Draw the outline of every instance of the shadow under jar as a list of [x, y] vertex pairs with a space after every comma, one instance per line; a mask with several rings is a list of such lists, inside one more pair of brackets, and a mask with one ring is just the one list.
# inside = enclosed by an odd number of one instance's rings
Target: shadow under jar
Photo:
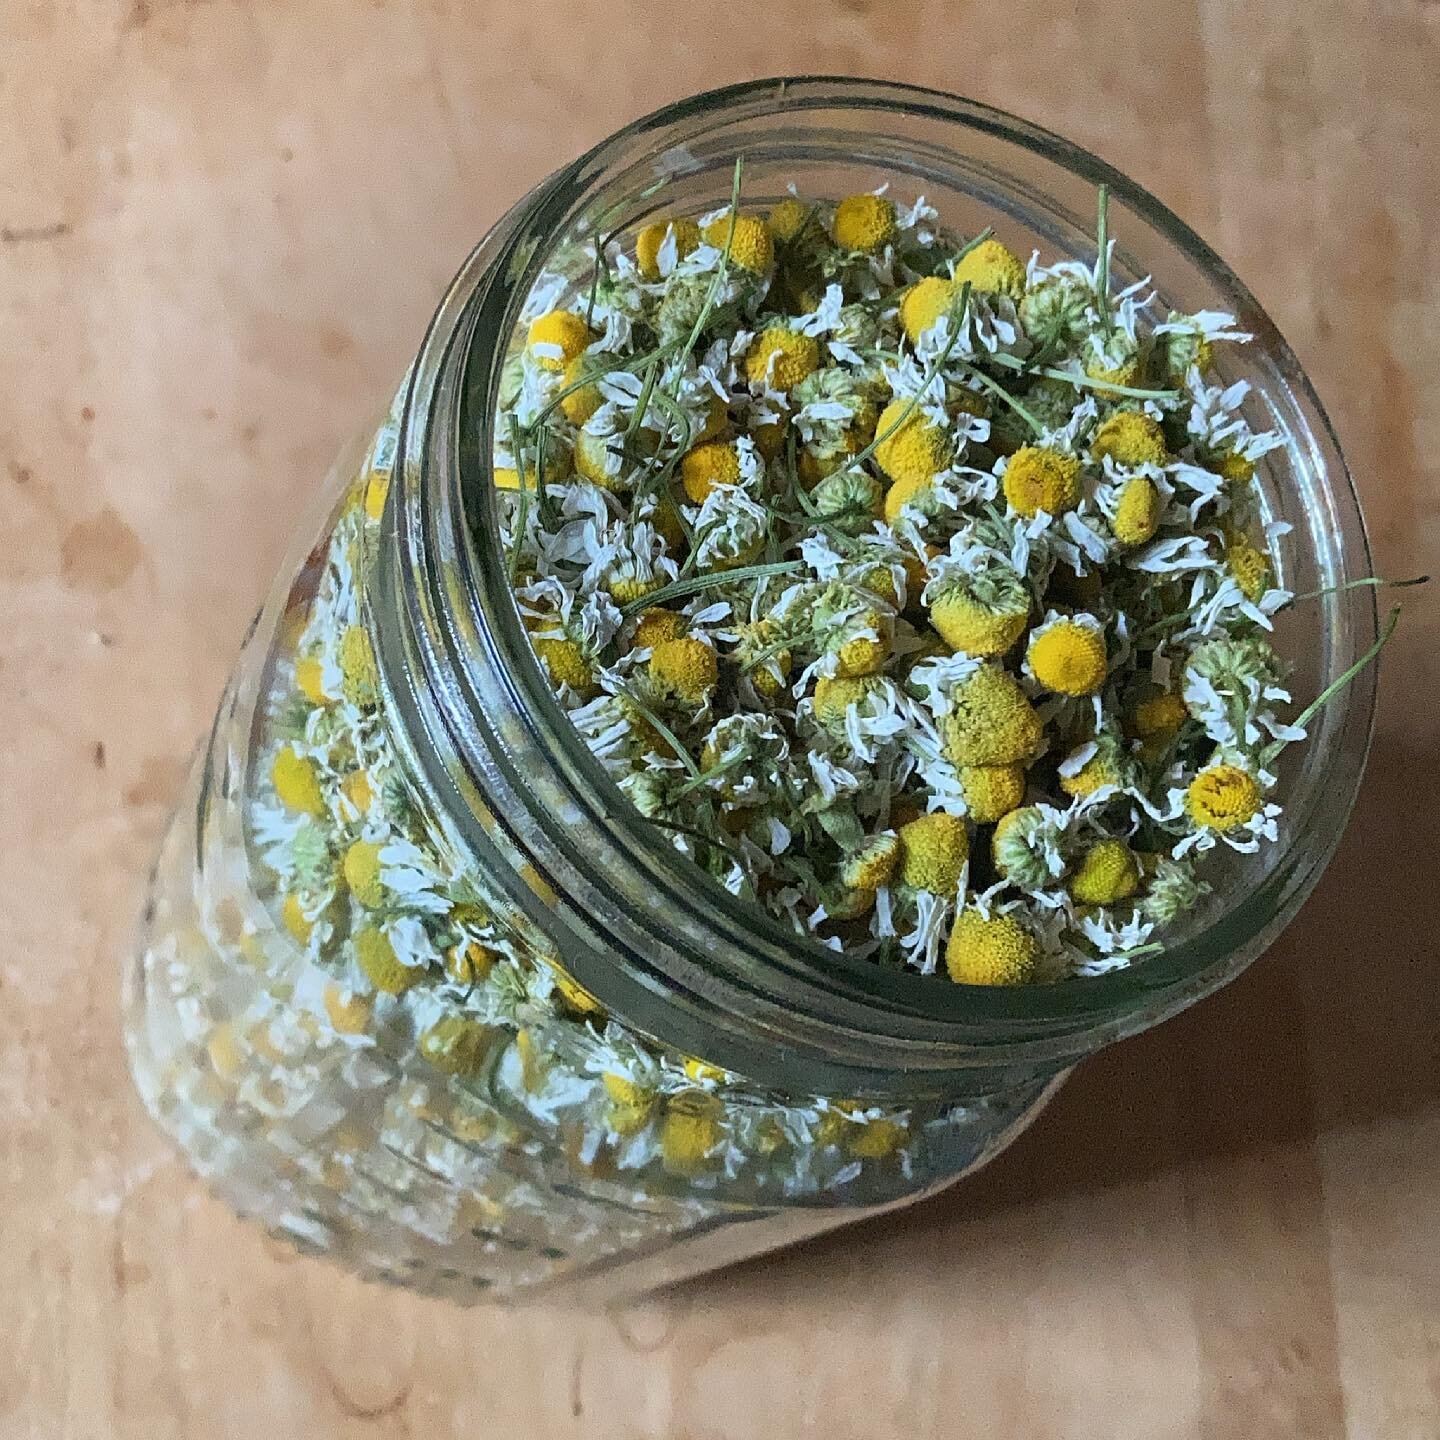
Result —
[[[1286, 752], [1279, 843], [1210, 865], [1214, 896], [1164, 934], [1164, 950], [1122, 971], [1050, 985], [992, 990], [874, 966], [800, 939], [713, 881], [635, 814], [571, 727], [533, 654], [509, 589], [490, 465], [495, 400], [527, 293], [561, 245], [728, 203], [736, 158], [743, 155], [746, 205], [799, 194], [837, 197], [886, 183], [928, 196], [949, 226], [970, 234], [992, 224], [1014, 250], [1093, 261], [1095, 186], [1110, 185], [1117, 285], [1149, 275], [1166, 306], [1231, 311], [1257, 341], [1228, 357], [1224, 380], [1250, 379], [1255, 424], [1282, 434], [1259, 476], [1269, 517], [1291, 524], [1276, 554], [1280, 583], [1298, 593], [1369, 573], [1362, 518], [1331, 428], [1294, 356], [1251, 296], [1206, 245], [1146, 193], [1085, 152], [1009, 116], [946, 95], [864, 81], [806, 79], [750, 84], [689, 99], [627, 127], [543, 183], [501, 220], [465, 262], [385, 420], [326, 481], [323, 507], [253, 627], [157, 863], [139, 954], [127, 973], [126, 1041], [144, 1103], [220, 1196], [289, 1240], [375, 1277], [454, 1297], [633, 1294], [925, 1195], [994, 1157], [1037, 1112], [1072, 1064], [1100, 1046], [1154, 1025], [1240, 972], [1292, 916], [1328, 861], [1360, 783], [1375, 683], [1368, 670], [1316, 717], [1309, 741]], [[1374, 592], [1356, 589], [1281, 614], [1275, 638], [1301, 696], [1317, 694], [1376, 639]], [[317, 660], [311, 642], [320, 621], [341, 628], [339, 651]], [[320, 743], [334, 762], [322, 771], [308, 757]]]

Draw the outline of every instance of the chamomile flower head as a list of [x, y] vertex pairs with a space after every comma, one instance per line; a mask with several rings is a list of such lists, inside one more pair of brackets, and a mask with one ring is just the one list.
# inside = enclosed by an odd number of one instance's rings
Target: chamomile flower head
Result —
[[1210, 892], [1210, 887], [1195, 875], [1193, 864], [1163, 856], [1156, 861], [1154, 870], [1148, 878], [1144, 897], [1139, 906], [1145, 917], [1158, 925], [1167, 925], [1192, 912]]
[[1026, 787], [1026, 772], [1021, 764], [961, 766], [958, 773], [970, 819], [979, 824], [995, 823], [1019, 807], [1024, 798]]
[[1026, 652], [1026, 669], [1040, 685], [1056, 694], [1077, 697], [1095, 694], [1104, 686], [1109, 666], [1104, 628], [1094, 616], [1081, 613], [1069, 616], [1053, 614], [1031, 633]]
[[1081, 497], [1081, 465], [1077, 458], [1043, 446], [1024, 446], [1010, 456], [1002, 473], [1005, 498], [1014, 512], [1026, 518], [1033, 518], [1042, 511], [1052, 516], [1059, 516], [1075, 508]]
[[665, 699], [693, 709], [702, 707], [708, 702], [718, 680], [718, 663], [714, 647], [704, 639], [687, 635], [657, 642], [652, 648], [649, 663], [649, 676], [656, 693]]
[[1098, 462], [1108, 457], [1120, 465], [1131, 467], [1146, 465], [1164, 466], [1171, 459], [1163, 430], [1155, 417], [1140, 411], [1120, 410], [1110, 415], [1096, 430], [1090, 445], [1091, 459]]
[[1064, 814], [1047, 804], [1023, 806], [1009, 812], [997, 822], [991, 841], [992, 858], [998, 872], [1015, 886], [1034, 891], [1048, 890], [1064, 875], [1067, 865], [1065, 850], [1067, 832]]
[[1191, 781], [1185, 792], [1185, 809], [1194, 825], [1223, 833], [1246, 825], [1262, 810], [1263, 792], [1255, 776], [1238, 764], [1222, 762], [1206, 767]]
[[1111, 905], [1133, 897], [1140, 887], [1141, 875], [1138, 859], [1122, 839], [1109, 837], [1100, 840], [1086, 850], [1069, 882], [1071, 894], [1078, 903], [1086, 905]]
[[911, 400], [897, 399], [885, 407], [876, 423], [875, 459], [893, 485], [918, 486], [932, 481], [949, 464], [953, 451], [952, 442], [946, 430]]
[[1042, 954], [1039, 942], [1013, 914], [985, 913], [975, 908], [966, 908], [955, 918], [946, 947], [945, 963], [950, 979], [959, 984], [994, 986], [1026, 984], [1036, 980], [1041, 966]]
[[1063, 352], [1069, 350], [1084, 332], [1091, 295], [1089, 286], [1068, 275], [1047, 275], [1027, 287], [1019, 303], [1019, 315], [1027, 336], [1044, 351]]
[[686, 494], [693, 503], [699, 504], [705, 501], [716, 487], [737, 485], [741, 478], [740, 453], [738, 444], [734, 441], [709, 441], [688, 451], [682, 460], [680, 468], [681, 480]]
[[701, 242], [700, 226], [692, 217], [681, 217], [654, 222], [644, 227], [637, 234], [635, 244], [636, 265], [642, 277], [648, 281], [658, 281], [672, 272], [676, 263], [693, 252]]
[[532, 320], [527, 335], [527, 350], [542, 370], [560, 373], [583, 351], [591, 344], [595, 337], [582, 315], [570, 310], [553, 310]]
[[983, 658], [1002, 655], [1016, 643], [1028, 623], [1032, 599], [1030, 589], [1013, 566], [992, 551], [980, 550], [957, 566], [941, 564], [922, 595], [933, 627], [953, 649]]
[[1273, 583], [1273, 571], [1268, 553], [1242, 532], [1230, 535], [1225, 552], [1226, 568], [1236, 581], [1244, 597], [1252, 603], [1259, 603]]
[[1144, 545], [1153, 539], [1159, 528], [1163, 511], [1163, 500], [1156, 482], [1148, 475], [1135, 475], [1124, 481], [1119, 490], [1111, 522], [1111, 528], [1116, 540], [1123, 546], [1136, 547]]
[[896, 237], [896, 209], [894, 203], [883, 194], [852, 194], [841, 200], [835, 208], [832, 230], [836, 245], [845, 250], [874, 254], [880, 251]]
[[768, 274], [774, 262], [774, 239], [769, 225], [763, 217], [742, 213], [734, 215], [726, 210], [703, 225], [702, 234], [705, 243], [722, 252], [729, 243], [729, 259], [731, 264], [757, 275]]
[[777, 203], [771, 210], [768, 218], [774, 240], [782, 244], [787, 244], [796, 239], [812, 214], [812, 207], [794, 196]]
[[958, 766], [1023, 764], [1037, 757], [1042, 747], [1043, 727], [1039, 716], [1014, 677], [994, 663], [984, 663], [972, 671], [950, 694], [950, 707], [942, 722], [945, 757]]
[[816, 371], [820, 361], [820, 348], [815, 338], [785, 325], [772, 324], [765, 327], [751, 343], [745, 357], [745, 377], [752, 387], [788, 393]]
[[956, 313], [962, 290], [950, 280], [929, 276], [918, 281], [907, 290], [901, 298], [899, 306], [899, 317], [905, 333], [914, 346], [943, 319]]
[[1026, 287], [1026, 270], [1022, 261], [999, 240], [987, 239], [974, 246], [960, 260], [954, 269], [953, 280], [956, 285], [969, 284], [976, 294], [1004, 296], [1014, 300], [1020, 299]]
[[1058, 778], [1060, 789], [1073, 798], [1086, 798], [1107, 787], [1124, 788], [1136, 780], [1135, 767], [1123, 742], [1112, 732], [1107, 730], [1076, 749], [1059, 765]]
[[902, 825], [898, 831], [903, 856], [899, 870], [899, 880], [906, 886], [944, 896], [954, 896], [964, 873], [969, 854], [968, 831], [964, 819], [945, 812], [931, 812]]
[[1228, 745], [1254, 745], [1275, 724], [1273, 706], [1290, 698], [1283, 686], [1284, 668], [1270, 643], [1258, 634], [1220, 635], [1197, 644], [1186, 658], [1181, 692], [1188, 712], [1216, 743]]

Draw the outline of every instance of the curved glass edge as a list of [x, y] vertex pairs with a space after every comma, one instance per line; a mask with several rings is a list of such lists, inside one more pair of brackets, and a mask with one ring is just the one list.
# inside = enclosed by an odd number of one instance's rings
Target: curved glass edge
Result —
[[[854, 1050], [856, 1040], [869, 1040], [881, 1068], [945, 1072], [977, 1066], [1054, 1064], [1156, 1022], [1224, 982], [1257, 955], [1291, 917], [1329, 860], [1358, 787], [1373, 718], [1374, 670], [1327, 710], [1310, 748], [1318, 763], [1343, 751], [1347, 774], [1311, 791], [1289, 847], [1265, 876], [1200, 936], [1125, 972], [1024, 991], [985, 991], [880, 970], [800, 940], [724, 891], [629, 818], [628, 807], [580, 742], [549, 690], [518, 621], [498, 557], [475, 538], [495, 525], [485, 446], [465, 445], [465, 422], [487, 417], [507, 337], [553, 236], [568, 231], [605, 183], [654, 157], [662, 135], [672, 150], [750, 120], [783, 120], [814, 109], [918, 115], [999, 137], [1094, 184], [1101, 183], [1221, 287], [1275, 364], [1291, 417], [1288, 432], [1307, 441], [1307, 469], [1334, 522], [1334, 546], [1322, 560], [1336, 580], [1368, 566], [1369, 553], [1358, 501], [1330, 422], [1297, 360], [1257, 301], [1213, 251], [1157, 200], [1097, 157], [1022, 120], [941, 93], [864, 80], [798, 79], [755, 82], [697, 96], [634, 122], [532, 191], [466, 262], [426, 342], [413, 395], [406, 457], [433, 482], [410, 490], [398, 537], [421, 568], [434, 560], [417, 541], [443, 533], [451, 577], [422, 619], [425, 628], [451, 631], [450, 642], [428, 658], [453, 680], [452, 713], [478, 718], [477, 693], [465, 675], [476, 642], [509, 736], [490, 730], [489, 763], [546, 750], [575, 814], [512, 816], [516, 840], [550, 881], [623, 877], [640, 859], [650, 878], [649, 916], [632, 912], [631, 996], [620, 985], [614, 1008], [623, 1017], [639, 992], [710, 1025], [716, 1003], [748, 998], [760, 1048]], [[538, 925], [554, 926], [558, 915], [582, 941], [575, 958], [576, 977], [608, 1002], [613, 991], [613, 910], [598, 934], [595, 911], [565, 901], [580, 897], [558, 884], [560, 904], [536, 904], [533, 893], [517, 894]], [[1336, 674], [1377, 632], [1374, 593], [1361, 591], [1324, 600], [1326, 672]], [[644, 947], [657, 915], [711, 935], [710, 945]], [[437, 489], [434, 463], [441, 449], [458, 462], [445, 495]], [[452, 368], [442, 405], [431, 404], [425, 383]], [[522, 765], [507, 776], [512, 795], [534, 794]], [[445, 611], [459, 599], [471, 607], [458, 635]], [[577, 816], [592, 842], [580, 856], [572, 840]], [[607, 965], [585, 959], [608, 949]]]

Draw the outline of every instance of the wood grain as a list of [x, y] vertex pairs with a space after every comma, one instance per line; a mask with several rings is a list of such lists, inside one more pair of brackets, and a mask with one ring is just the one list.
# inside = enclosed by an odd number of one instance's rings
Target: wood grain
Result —
[[765, 1440], [822, 1431], [830, 1437], [1417, 1440], [1440, 1433], [1440, 1009], [1433, 924], [1439, 623], [1433, 598], [1415, 598], [1389, 663], [1371, 780], [1342, 851], [1314, 901], [1265, 961], [1207, 1005], [1090, 1063], [1003, 1163], [919, 1210], [724, 1276], [615, 1320], [455, 1311], [363, 1285], [275, 1248], [204, 1197], [137, 1112], [123, 1074], [115, 995], [146, 866], [190, 746], [208, 719], [239, 636], [329, 455], [391, 390], [444, 283], [474, 237], [535, 178], [632, 115], [698, 87], [786, 69], [880, 74], [962, 91], [1071, 134], [1150, 186], [1229, 256], [1289, 334], [1338, 423], [1370, 514], [1381, 569], [1397, 576], [1432, 566], [1440, 550], [1440, 6], [1420, 0], [1019, 1], [1003, 6], [840, 0], [731, 0], [708, 16], [627, 0], [578, 7], [481, 0], [33, 0], [0, 0], [0, 607], [0, 1436], [201, 1440], [526, 1434], [534, 1440]]

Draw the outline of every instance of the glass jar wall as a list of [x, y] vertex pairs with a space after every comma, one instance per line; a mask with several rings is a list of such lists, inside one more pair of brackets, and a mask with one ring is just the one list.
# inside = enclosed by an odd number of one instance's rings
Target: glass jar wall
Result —
[[[490, 233], [460, 271], [388, 416], [326, 484], [324, 509], [252, 630], [158, 860], [139, 956], [128, 973], [127, 1042], [144, 1103], [221, 1195], [296, 1243], [386, 1279], [467, 1300], [584, 1284], [607, 1296], [667, 1281], [922, 1195], [998, 1153], [1072, 1063], [1101, 1044], [1155, 1023], [1240, 970], [1290, 916], [1324, 866], [1355, 793], [1369, 733], [1370, 675], [1327, 708], [1289, 769], [1286, 832], [1262, 861], [1236, 856], [1214, 899], [1141, 966], [1091, 979], [1001, 993], [882, 970], [800, 941], [708, 879], [637, 820], [559, 711], [517, 618], [496, 540], [490, 415], [526, 294], [556, 252], [659, 213], [698, 213], [728, 200], [735, 159], [743, 154], [747, 204], [764, 206], [793, 181], [804, 194], [842, 195], [889, 180], [926, 193], [958, 230], [995, 224], [1012, 246], [1093, 259], [1093, 186], [1110, 183], [1121, 271], [1148, 274], [1177, 309], [1230, 309], [1259, 337], [1244, 359], [1265, 423], [1286, 437], [1263, 479], [1271, 514], [1292, 524], [1279, 558], [1290, 589], [1321, 589], [1368, 569], [1359, 513], [1325, 417], [1283, 340], [1223, 264], [1154, 201], [1092, 158], [1009, 117], [942, 96], [865, 82], [787, 81], [741, 87], [688, 101], [627, 128], [539, 187]], [[1310, 694], [1344, 671], [1375, 637], [1373, 596], [1349, 591], [1287, 616], [1279, 637]]]

